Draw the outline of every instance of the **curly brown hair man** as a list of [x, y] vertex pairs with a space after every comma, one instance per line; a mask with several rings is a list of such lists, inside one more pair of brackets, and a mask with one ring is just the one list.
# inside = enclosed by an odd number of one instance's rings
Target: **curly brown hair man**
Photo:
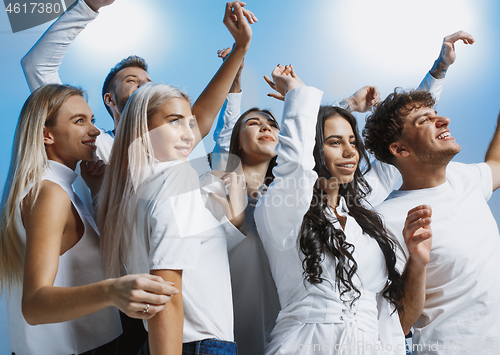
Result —
[[389, 149], [389, 145], [398, 140], [401, 136], [404, 124], [404, 118], [410, 113], [412, 109], [420, 106], [424, 106], [432, 108], [435, 104], [433, 96], [428, 91], [414, 90], [407, 93], [397, 89], [390, 94], [371, 116], [367, 120], [363, 133], [365, 140], [365, 147], [373, 153], [378, 160], [393, 165], [394, 157]]
[[[461, 149], [450, 132], [450, 119], [436, 113], [432, 96], [428, 92], [396, 90], [381, 103], [367, 120], [363, 133], [367, 149], [379, 160], [394, 165], [402, 175], [402, 186], [375, 209], [383, 216], [387, 229], [395, 236], [402, 248], [398, 256], [398, 269], [402, 272], [405, 281], [404, 312], [400, 317], [403, 330], [407, 333], [414, 327], [413, 349], [417, 349], [419, 354], [445, 354], [448, 350], [446, 344], [464, 344], [455, 348], [453, 354], [487, 354], [489, 350], [483, 344], [500, 344], [499, 328], [500, 295], [500, 260], [497, 254], [500, 247], [500, 238], [498, 227], [487, 203], [493, 191], [500, 187], [500, 128], [498, 123], [483, 164], [464, 164], [450, 161]], [[401, 235], [407, 211], [417, 211], [420, 217], [410, 222], [416, 232], [412, 235]], [[483, 345], [479, 348], [470, 348], [475, 341]], [[428, 223], [430, 227], [420, 228]]]

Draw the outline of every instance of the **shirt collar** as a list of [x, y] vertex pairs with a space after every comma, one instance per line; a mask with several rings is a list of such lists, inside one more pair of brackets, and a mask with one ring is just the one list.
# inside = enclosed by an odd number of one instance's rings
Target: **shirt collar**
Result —
[[52, 160], [48, 160], [48, 167], [44, 173], [45, 177], [57, 182], [61, 184], [61, 186], [65, 185], [71, 188], [72, 184], [78, 175], [70, 168], [65, 165], [58, 162]]
[[340, 196], [339, 201], [339, 202], [336, 208], [336, 212], [341, 216], [347, 216], [349, 212], [349, 210], [346, 202], [343, 196]]

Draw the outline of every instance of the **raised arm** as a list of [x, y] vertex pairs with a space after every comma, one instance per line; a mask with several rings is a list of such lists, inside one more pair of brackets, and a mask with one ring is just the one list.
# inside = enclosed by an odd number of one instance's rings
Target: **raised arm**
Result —
[[[241, 74], [244, 67], [244, 58], [241, 62], [240, 66], [231, 86], [229, 93], [240, 93], [241, 91]], [[228, 57], [232, 50], [233, 49], [228, 47], [228, 48], [223, 49], [218, 51], [218, 57], [222, 59], [224, 62], [227, 57]]]
[[439, 101], [442, 89], [443, 89], [445, 76], [448, 69], [456, 60], [455, 42], [461, 40], [466, 44], [473, 44], [474, 40], [471, 35], [464, 31], [459, 31], [444, 38], [440, 53], [432, 68], [426, 75], [418, 87], [419, 90], [424, 90], [430, 92], [434, 96], [436, 103]]
[[[84, 227], [66, 192], [57, 184], [45, 181], [33, 208], [26, 206], [21, 210], [26, 232], [26, 250], [23, 285], [22, 310], [26, 320], [30, 325], [69, 321], [114, 305], [131, 317], [148, 319], [163, 309], [165, 305], [177, 291], [173, 286], [152, 275], [131, 275], [115, 279], [108, 279], [87, 285], [74, 287], [53, 287], [58, 268], [59, 256], [71, 248], [78, 239], [78, 225]], [[144, 312], [145, 304], [149, 304], [148, 312]]]
[[100, 7], [111, 4], [115, 0], [79, 0], [73, 4], [70, 8], [53, 23], [30, 50], [21, 60], [22, 67], [31, 92], [44, 85], [53, 83], [57, 84], [61, 84], [61, 80], [59, 76], [59, 68], [69, 46], [79, 33], [92, 21], [98, 16], [97, 12]]
[[438, 58], [429, 72], [434, 78], [438, 79], [442, 79], [444, 78], [449, 67], [455, 62], [456, 58], [455, 46], [454, 45], [456, 41], [462, 40], [464, 44], [473, 44], [475, 40], [470, 34], [464, 31], [459, 31], [444, 38], [441, 50]]
[[314, 88], [305, 86], [296, 76], [291, 67], [277, 66], [273, 72], [273, 80], [265, 76], [266, 80], [272, 88], [278, 92], [276, 96], [281, 96], [285, 97], [282, 126], [277, 147], [277, 166], [272, 170], [275, 177], [267, 192], [260, 200], [255, 211], [255, 218], [259, 234], [264, 243], [273, 243], [279, 250], [294, 246], [297, 239], [294, 229], [300, 226], [303, 217], [309, 208], [317, 175], [313, 170], [315, 164], [313, 154], [315, 139], [317, 118], [322, 92]]
[[[212, 169], [217, 170], [225, 170], [227, 161], [226, 157], [220, 154], [229, 154], [229, 149], [232, 131], [236, 122], [241, 114], [241, 100], [242, 96], [241, 91], [241, 75], [244, 65], [244, 59], [240, 66], [227, 97], [220, 111], [213, 137], [215, 142], [212, 157]], [[224, 60], [228, 57], [231, 51], [231, 48], [226, 48], [218, 51], [218, 56]]]
[[193, 106], [192, 110], [197, 119], [202, 139], [209, 133], [214, 120], [222, 106], [227, 96], [246, 53], [250, 45], [252, 35], [251, 24], [257, 21], [256, 17], [249, 11], [244, 8], [245, 3], [238, 1], [234, 1], [226, 4], [224, 23], [235, 40], [235, 44], [233, 49], [220, 68], [196, 101]]
[[403, 231], [404, 240], [409, 253], [409, 256], [402, 276], [405, 283], [404, 290], [404, 295], [402, 301], [404, 311], [399, 314], [400, 320], [404, 333], [408, 334], [411, 328], [421, 315], [424, 307], [425, 299], [426, 277], [426, 268], [430, 258], [432, 232], [430, 227], [432, 211], [431, 207], [427, 205], [421, 205], [414, 208], [408, 212]]
[[493, 192], [500, 187], [500, 112], [497, 121], [497, 125], [495, 130], [494, 135], [491, 141], [485, 157], [485, 161], [490, 167], [492, 171], [493, 185]]
[[377, 87], [373, 86], [364, 86], [349, 97], [346, 98], [337, 103], [334, 103], [333, 106], [343, 108], [351, 112], [358, 112], [362, 113], [366, 112], [370, 110], [381, 101], [380, 93]]

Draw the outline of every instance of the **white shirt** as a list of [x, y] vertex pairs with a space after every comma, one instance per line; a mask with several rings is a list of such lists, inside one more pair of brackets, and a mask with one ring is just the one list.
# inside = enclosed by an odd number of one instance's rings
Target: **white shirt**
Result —
[[[121, 332], [120, 320], [117, 308], [109, 307], [80, 318], [64, 322], [31, 326], [24, 319], [21, 308], [22, 286], [13, 289], [8, 295], [7, 302], [10, 350], [18, 355], [51, 354], [60, 355], [79, 354], [105, 344], [119, 336]], [[85, 227], [85, 231], [78, 243], [59, 257], [59, 263], [53, 287], [72, 287], [85, 285], [103, 280], [105, 276], [99, 245], [99, 236], [93, 219], [73, 191], [71, 184], [77, 175], [69, 168], [49, 159], [49, 168], [45, 171], [43, 179], [57, 183], [67, 192]], [[22, 223], [19, 209], [17, 209], [18, 221], [17, 227], [23, 242], [26, 243], [26, 232]]]
[[[377, 207], [377, 211], [382, 214], [386, 225], [403, 247], [405, 254], [398, 254], [399, 270], [403, 269], [408, 253], [401, 233], [408, 210], [421, 204], [429, 204], [432, 208], [432, 242], [431, 257], [427, 267], [426, 284], [426, 298], [423, 313], [415, 325], [413, 344], [420, 344], [419, 354], [498, 354], [500, 342], [500, 259], [497, 254], [500, 249], [500, 237], [497, 225], [487, 203], [492, 193], [492, 177], [491, 170], [487, 164], [464, 164], [452, 162], [447, 167], [445, 183], [434, 188], [406, 191], [394, 191], [385, 202]], [[488, 351], [487, 347], [496, 343], [496, 351]]]
[[[256, 207], [255, 218], [258, 231], [269, 259], [271, 269], [277, 288], [282, 309], [278, 317], [276, 326], [271, 335], [271, 342], [265, 354], [293, 354], [310, 349], [311, 353], [332, 353], [336, 346], [351, 346], [361, 354], [361, 348], [357, 348], [358, 341], [362, 343], [365, 350], [369, 353], [369, 347], [391, 344], [392, 351], [380, 352], [404, 354], [404, 338], [397, 314], [391, 315], [392, 309], [379, 294], [387, 282], [387, 273], [384, 257], [376, 241], [364, 233], [354, 219], [348, 215], [347, 207], [342, 198], [337, 209], [338, 213], [347, 217], [345, 234], [349, 242], [355, 245], [354, 255], [359, 268], [354, 281], [361, 292], [361, 297], [351, 308], [341, 300], [335, 281], [335, 260], [327, 254], [322, 262], [324, 282], [314, 285], [304, 281], [301, 255], [298, 249], [298, 236], [303, 218], [310, 205], [317, 174], [312, 170], [315, 164], [312, 152], [315, 142], [317, 114], [322, 93], [314, 88], [300, 87], [290, 91], [285, 98], [284, 117], [278, 145], [278, 166], [272, 170], [276, 178]], [[332, 213], [329, 220], [338, 228], [342, 228]]]
[[139, 273], [162, 269], [183, 270], [182, 281], [182, 293], [184, 308], [184, 325], [183, 342], [190, 342], [210, 338], [216, 338], [220, 340], [233, 341], [233, 313], [226, 238], [232, 233], [238, 233], [232, 225], [228, 225], [227, 219], [221, 224], [204, 205], [196, 172], [188, 163], [173, 161], [158, 164], [154, 174], [142, 184], [138, 190], [141, 198], [138, 208], [133, 235], [129, 237], [124, 249], [129, 252], [124, 261], [129, 273]]
[[59, 68], [69, 46], [79, 33], [85, 28], [87, 24], [94, 20], [98, 14], [91, 9], [83, 0], [78, 0], [52, 24], [42, 36], [22, 59], [21, 64], [31, 92], [44, 85], [51, 84], [61, 84], [62, 82], [59, 76]]
[[212, 154], [212, 170], [226, 170], [227, 160], [229, 151], [232, 132], [235, 124], [241, 114], [241, 106], [242, 92], [238, 93], [229, 93], [219, 113], [219, 116], [213, 136], [215, 144]]

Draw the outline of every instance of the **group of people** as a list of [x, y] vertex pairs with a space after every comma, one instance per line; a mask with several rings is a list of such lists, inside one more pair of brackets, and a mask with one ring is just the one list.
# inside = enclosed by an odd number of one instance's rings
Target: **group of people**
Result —
[[[281, 125], [270, 111], [255, 107], [241, 113], [241, 75], [252, 36], [251, 24], [258, 20], [239, 0], [226, 3], [224, 23], [235, 40], [233, 47], [220, 50], [222, 65], [194, 104], [185, 92], [169, 85], [152, 83], [145, 60], [132, 55], [113, 67], [104, 81], [102, 97], [116, 127], [106, 132], [95, 127], [93, 115], [81, 89], [62, 84], [57, 71], [71, 42], [110, 0], [79, 0], [54, 23], [21, 61], [31, 92], [22, 109], [17, 126], [10, 170], [3, 197], [0, 236], [0, 284], [7, 294], [10, 351], [14, 354], [247, 354], [406, 354], [405, 335], [413, 333], [412, 349], [419, 354], [500, 354], [500, 260], [495, 254], [500, 247], [500, 233], [486, 201], [500, 185], [500, 130], [497, 126], [483, 164], [466, 164], [450, 162], [461, 149], [449, 131], [450, 119], [437, 114], [434, 108], [440, 96], [447, 68], [456, 60], [455, 42], [474, 43], [473, 37], [462, 30], [445, 38], [439, 57], [418, 88], [407, 92], [397, 89], [383, 101], [376, 87], [366, 86], [336, 104], [321, 106], [322, 92], [301, 82], [291, 65], [275, 67], [267, 81], [274, 92], [270, 96], [285, 101]], [[213, 152], [207, 157], [212, 169], [199, 176], [188, 158], [195, 146], [208, 134], [218, 114]], [[351, 112], [371, 111], [361, 133]], [[367, 150], [377, 159], [370, 162]]]

